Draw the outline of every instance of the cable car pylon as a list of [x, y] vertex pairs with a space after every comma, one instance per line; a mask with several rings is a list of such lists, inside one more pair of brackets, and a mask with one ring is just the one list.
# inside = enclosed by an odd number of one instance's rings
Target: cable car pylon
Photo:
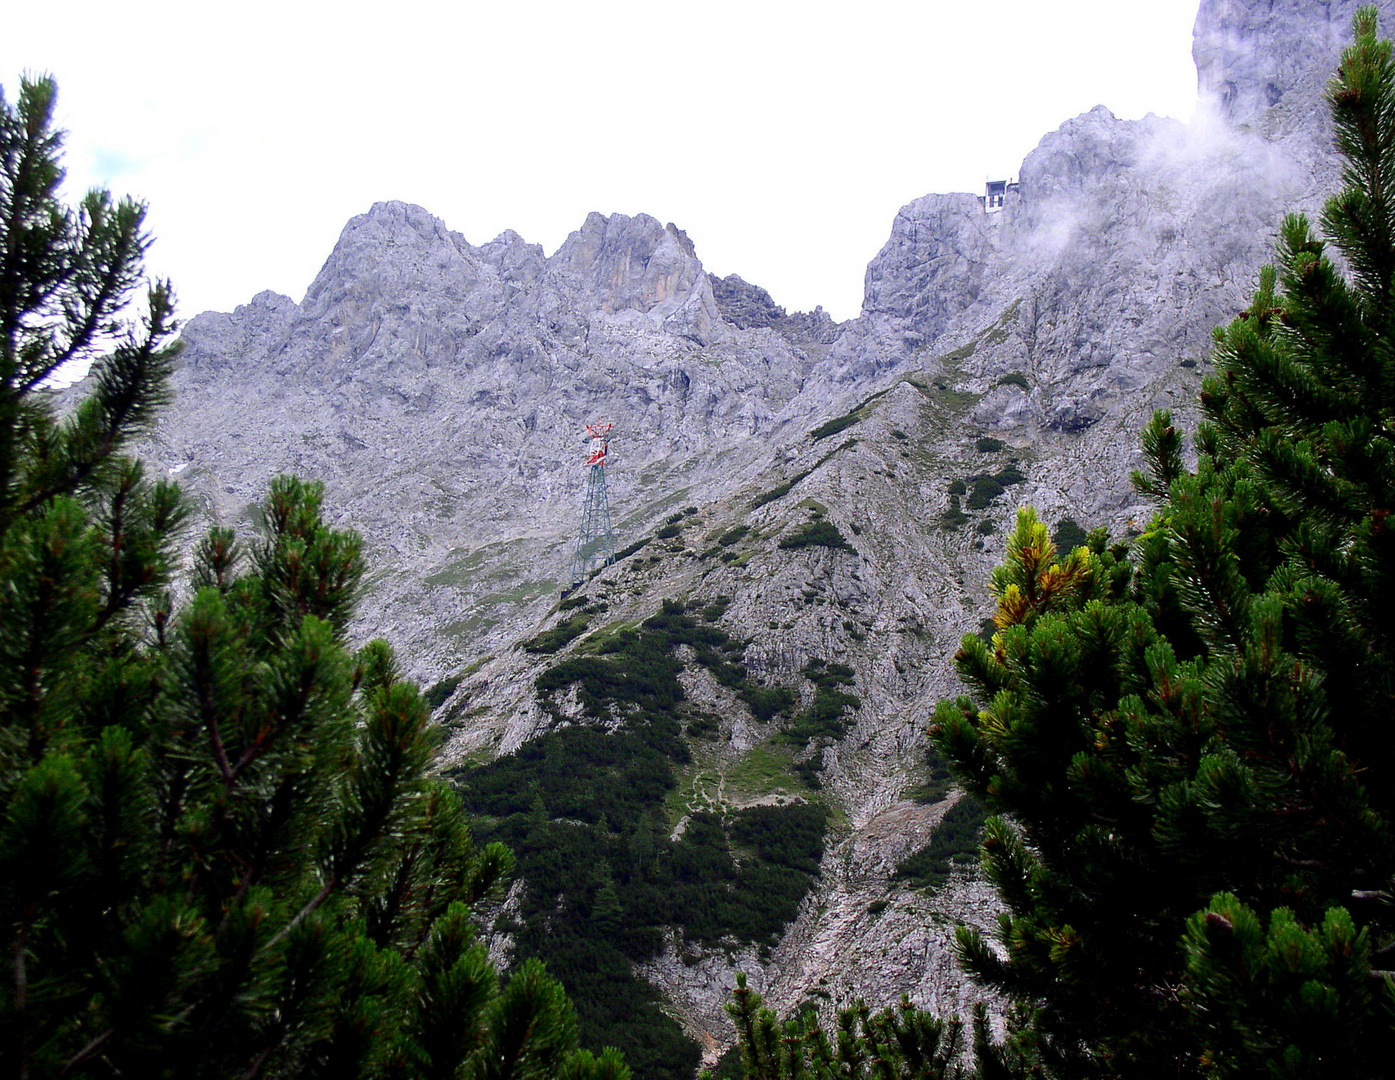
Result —
[[590, 444], [586, 460], [587, 472], [586, 489], [581, 521], [574, 547], [570, 573], [571, 588], [584, 581], [592, 570], [613, 563], [615, 556], [615, 544], [606, 486], [606, 465], [609, 458], [609, 436], [614, 424], [603, 419], [584, 425]]

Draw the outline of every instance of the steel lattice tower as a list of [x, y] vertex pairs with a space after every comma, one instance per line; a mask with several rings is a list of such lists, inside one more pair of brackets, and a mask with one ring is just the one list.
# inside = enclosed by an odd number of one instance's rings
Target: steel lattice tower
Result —
[[593, 568], [608, 565], [614, 561], [615, 546], [605, 478], [608, 455], [608, 435], [614, 424], [602, 420], [585, 426], [591, 441], [591, 448], [587, 458], [587, 481], [582, 518], [573, 553], [570, 578], [572, 586], [583, 581]]

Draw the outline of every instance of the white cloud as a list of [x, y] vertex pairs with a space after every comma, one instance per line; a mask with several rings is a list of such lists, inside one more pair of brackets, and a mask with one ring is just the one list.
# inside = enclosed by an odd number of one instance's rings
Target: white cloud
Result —
[[75, 186], [102, 183], [147, 200], [157, 242], [151, 268], [176, 280], [184, 314], [242, 303], [262, 287], [301, 297], [347, 219], [382, 198], [419, 202], [477, 244], [508, 227], [551, 250], [592, 211], [652, 214], [687, 229], [709, 269], [754, 280], [791, 309], [823, 304], [841, 319], [857, 313], [864, 265], [883, 242], [898, 206], [928, 191], [978, 189], [985, 178], [1009, 175], [1045, 131], [1101, 102], [1126, 118], [1152, 111], [1188, 118], [1196, 95], [1189, 51], [1195, 0], [1124, 6], [1110, 0], [1005, 0], [991, 9], [941, 1], [836, 3], [712, 0], [702, 5], [665, 5], [631, 0], [379, 5], [252, 1], [229, 5], [53, 0], [8, 14], [0, 51], [0, 77], [12, 95], [20, 71], [51, 71], [60, 81], [60, 122], [71, 131], [68, 165]]

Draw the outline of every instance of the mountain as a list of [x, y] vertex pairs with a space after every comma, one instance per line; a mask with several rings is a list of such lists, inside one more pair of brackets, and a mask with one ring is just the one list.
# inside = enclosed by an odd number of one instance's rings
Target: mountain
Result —
[[[286, 470], [324, 480], [331, 514], [363, 531], [375, 572], [361, 632], [390, 638], [431, 691], [448, 738], [443, 755], [490, 832], [515, 844], [524, 876], [501, 913], [498, 951], [541, 949], [575, 986], [605, 970], [609, 990], [587, 993], [582, 1017], [599, 1031], [624, 1001], [670, 1040], [639, 1075], [680, 1074], [690, 1037], [713, 1055], [732, 1038], [720, 1005], [738, 969], [778, 1008], [900, 996], [962, 1015], [972, 998], [948, 951], [955, 921], [992, 924], [992, 892], [961, 868], [973, 818], [925, 755], [924, 728], [932, 703], [957, 691], [949, 656], [990, 610], [985, 583], [1017, 504], [1033, 504], [1049, 522], [1124, 533], [1147, 517], [1126, 483], [1142, 422], [1159, 406], [1190, 414], [1214, 327], [1242, 309], [1284, 211], [1316, 208], [1336, 177], [1320, 95], [1357, 8], [1346, 0], [1203, 0], [1194, 39], [1201, 103], [1195, 121], [1119, 120], [1101, 105], [1042, 138], [999, 209], [970, 194], [928, 195], [901, 208], [867, 275], [862, 314], [839, 325], [822, 313], [786, 313], [757, 285], [707, 274], [686, 234], [649, 216], [591, 215], [552, 256], [511, 232], [475, 246], [421, 208], [388, 201], [351, 221], [302, 302], [265, 292], [231, 313], [203, 313], [188, 322], [174, 405], [144, 452], [151, 464], [182, 479], [209, 519], [249, 527], [268, 478]], [[562, 598], [584, 481], [582, 424], [600, 415], [616, 422], [608, 486], [623, 558]]]

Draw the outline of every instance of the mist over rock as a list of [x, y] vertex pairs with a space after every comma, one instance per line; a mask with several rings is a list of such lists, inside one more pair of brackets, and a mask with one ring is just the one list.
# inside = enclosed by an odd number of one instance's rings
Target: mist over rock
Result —
[[[1329, 129], [1321, 95], [1350, 36], [1352, 17], [1365, 0], [1203, 0], [1194, 29], [1193, 57], [1198, 71], [1198, 84], [1203, 106], [1233, 125], [1253, 127], [1270, 136], [1305, 132], [1320, 139]], [[1379, 4], [1383, 21], [1389, 17], [1389, 4]]]
[[1155, 116], [1123, 122], [1101, 105], [1050, 132], [1024, 161], [1017, 184], [1000, 211], [986, 212], [973, 196], [927, 196], [901, 208], [891, 238], [869, 267], [863, 316], [834, 346], [820, 375], [832, 380], [857, 380], [952, 353], [966, 372], [995, 377], [1018, 371], [1029, 381], [1033, 408], [999, 416], [993, 425], [1029, 431], [1041, 427], [1078, 430], [1097, 421], [1141, 385], [1151, 383], [1183, 359], [1197, 360], [1206, 351], [1210, 327], [1239, 305], [1283, 211], [1311, 200], [1308, 173], [1286, 155], [1284, 147], [1255, 134], [1207, 122], [1188, 125]]
[[[1191, 124], [1150, 115], [1138, 121], [1121, 121], [1102, 105], [1065, 122], [1026, 157], [1000, 211], [969, 195], [927, 195], [908, 204], [895, 216], [889, 240], [867, 268], [863, 314], [847, 325], [809, 380], [815, 391], [885, 379], [935, 360], [983, 397], [971, 415], [982, 426], [1036, 446], [1056, 433], [1081, 435], [1069, 448], [1082, 468], [1065, 467], [1059, 478], [1071, 501], [1122, 517], [1135, 513], [1125, 484], [1135, 431], [1152, 408], [1190, 401], [1192, 384], [1177, 367], [1204, 362], [1211, 328], [1245, 306], [1257, 266], [1267, 259], [1280, 217], [1293, 209], [1315, 212], [1337, 180], [1322, 92], [1348, 35], [1356, 4], [1205, 0], [1197, 18], [1194, 47], [1202, 100]], [[1098, 475], [1121, 478], [1102, 492]]]
[[[738, 964], [776, 1007], [791, 1008], [817, 987], [827, 1003], [856, 996], [884, 1005], [903, 993], [963, 1014], [970, 996], [949, 955], [949, 924], [992, 925], [992, 900], [982, 883], [963, 876], [932, 898], [897, 881], [897, 864], [933, 834], [948, 804], [921, 802], [925, 719], [934, 702], [958, 690], [948, 657], [988, 613], [987, 578], [1017, 504], [1119, 533], [1148, 519], [1127, 481], [1141, 424], [1159, 406], [1188, 415], [1207, 364], [1211, 329], [1245, 307], [1283, 212], [1317, 209], [1336, 177], [1320, 95], [1349, 31], [1356, 0], [1203, 0], [1194, 37], [1202, 103], [1195, 120], [1119, 120], [1103, 105], [1065, 121], [1028, 155], [1000, 210], [967, 193], [926, 195], [901, 207], [866, 275], [862, 314], [839, 325], [824, 312], [787, 313], [757, 284], [709, 275], [685, 232], [648, 215], [590, 214], [552, 256], [511, 231], [476, 246], [421, 207], [384, 201], [350, 222], [301, 303], [266, 291], [231, 313], [202, 313], [188, 322], [174, 405], [144, 452], [154, 468], [178, 474], [210, 520], [250, 526], [269, 477], [288, 470], [325, 481], [330, 515], [363, 531], [374, 570], [361, 632], [392, 638], [413, 674], [443, 683], [448, 762], [511, 751], [558, 721], [540, 703], [534, 680], [589, 637], [542, 656], [519, 645], [575, 616], [558, 608], [584, 487], [582, 424], [602, 414], [616, 423], [609, 482], [619, 544], [646, 543], [580, 590], [597, 611], [586, 633], [639, 624], [669, 598], [720, 607], [723, 632], [745, 642], [744, 665], [763, 684], [797, 686], [810, 660], [846, 662], [862, 703], [845, 735], [803, 752], [820, 766], [824, 790], [749, 786], [748, 754], [770, 746], [776, 730], [698, 668], [684, 671], [687, 699], [721, 721], [702, 762], [712, 794], [690, 775], [692, 806], [740, 807], [767, 799], [825, 799], [838, 810], [819, 882], [771, 955], [670, 944], [644, 971], [671, 996], [690, 1034], [715, 1048], [730, 1039], [721, 1000]], [[835, 528], [845, 548], [781, 546], [815, 517]], [[949, 488], [992, 475], [1009, 481], [980, 505], [960, 504]], [[1395, 3], [1383, 3], [1385, 26], [1395, 30]]]

